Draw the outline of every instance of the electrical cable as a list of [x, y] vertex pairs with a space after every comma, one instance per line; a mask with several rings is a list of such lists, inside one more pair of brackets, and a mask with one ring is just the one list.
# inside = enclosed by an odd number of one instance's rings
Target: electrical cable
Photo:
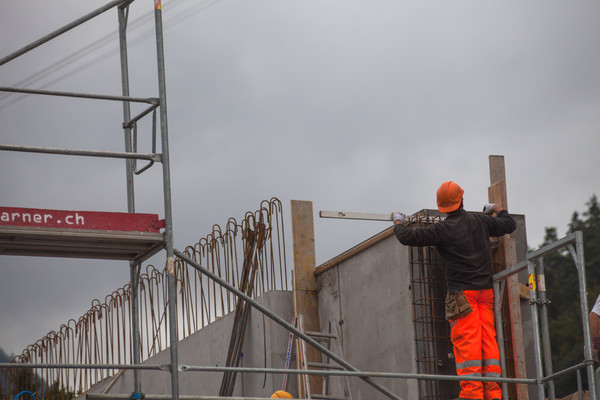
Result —
[[[52, 74], [65, 68], [86, 56], [92, 54], [102, 48], [111, 43], [115, 36], [118, 36], [118, 31], [114, 31], [100, 38], [86, 46], [70, 54], [58, 61], [48, 66], [28, 77], [16, 83], [13, 87], [19, 87], [32, 84]], [[174, 15], [172, 19], [166, 20], [164, 25], [165, 29], [180, 23], [190, 18], [198, 13], [213, 7], [223, 0], [208, 0], [204, 2], [198, 3], [186, 10], [178, 14]], [[84, 64], [60, 76], [38, 88], [39, 89], [44, 89], [69, 77], [76, 73], [80, 72], [105, 59], [106, 57], [118, 52], [118, 48], [113, 48]], [[141, 26], [145, 23], [150, 21], [154, 14], [153, 10], [133, 20], [129, 25], [129, 30], [134, 30]], [[134, 46], [147, 39], [151, 30], [146, 30], [128, 42], [129, 46]], [[165, 8], [164, 12], [170, 12], [189, 0], [170, 1], [169, 3], [172, 7]], [[27, 94], [21, 94], [21, 95], [6, 103], [0, 106], [1, 110], [30, 95]], [[1, 101], [15, 94], [11, 92], [0, 93], [0, 101]]]

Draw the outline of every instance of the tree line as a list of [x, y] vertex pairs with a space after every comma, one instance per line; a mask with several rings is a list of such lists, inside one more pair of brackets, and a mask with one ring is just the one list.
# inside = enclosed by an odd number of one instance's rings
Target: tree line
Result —
[[[548, 300], [552, 301], [548, 308], [550, 339], [552, 347], [552, 364], [555, 372], [580, 363], [583, 359], [583, 322], [588, 320], [588, 315], [581, 316], [578, 277], [574, 262], [569, 251], [565, 251], [553, 253], [544, 257], [544, 268]], [[586, 205], [588, 209], [580, 215], [577, 211], [573, 213], [568, 227], [568, 233], [582, 230], [585, 263], [586, 281], [588, 294], [587, 299], [590, 311], [600, 293], [600, 209], [596, 195], [593, 195]], [[555, 381], [555, 389], [557, 397], [562, 397], [577, 391], [577, 374], [569, 374]], [[543, 246], [559, 239], [556, 227], [546, 227]], [[587, 377], [585, 371], [582, 371], [583, 384], [587, 387]], [[592, 332], [592, 337], [598, 336], [598, 332]]]

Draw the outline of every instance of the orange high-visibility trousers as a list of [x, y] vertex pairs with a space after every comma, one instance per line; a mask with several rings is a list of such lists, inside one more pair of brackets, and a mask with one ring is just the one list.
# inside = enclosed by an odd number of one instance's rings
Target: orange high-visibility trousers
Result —
[[[501, 371], [494, 319], [494, 297], [492, 288], [483, 290], [464, 290], [466, 298], [474, 311], [456, 320], [450, 321], [451, 327], [451, 339], [454, 349], [457, 375], [466, 377], [470, 376], [501, 377]], [[465, 381], [460, 382], [461, 390], [459, 398], [464, 399], [491, 400], [502, 398], [502, 392], [498, 382]]]

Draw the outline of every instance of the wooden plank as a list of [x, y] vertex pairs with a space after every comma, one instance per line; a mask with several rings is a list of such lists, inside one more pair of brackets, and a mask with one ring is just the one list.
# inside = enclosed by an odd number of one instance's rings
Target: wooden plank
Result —
[[[523, 331], [520, 300], [520, 288], [517, 275], [514, 275], [507, 279], [506, 286], [510, 319], [512, 351], [515, 373], [515, 377], [520, 378], [526, 378], [526, 368], [523, 335]], [[488, 190], [489, 202], [498, 204], [504, 209], [508, 209], [505, 167], [504, 156], [492, 155], [489, 157], [490, 179], [491, 185]], [[504, 262], [504, 268], [517, 264], [515, 240], [507, 236], [499, 239], [499, 246], [498, 250]], [[516, 384], [517, 400], [529, 400], [526, 384], [524, 384]]]
[[[524, 378], [527, 376], [526, 371], [526, 364], [524, 347], [523, 330], [521, 310], [521, 293], [520, 284], [518, 281], [518, 276], [515, 274], [509, 277], [506, 284], [511, 320], [511, 327], [515, 374], [517, 378]], [[506, 266], [509, 267], [517, 264], [516, 253], [516, 243], [514, 239], [510, 238], [503, 238], [503, 245], [501, 240], [500, 246], [504, 246]], [[527, 384], [517, 384], [517, 398], [520, 400], [528, 400]]]
[[[294, 304], [295, 315], [303, 315], [304, 331], [320, 331], [318, 312], [318, 305], [317, 282], [314, 274], [316, 266], [314, 239], [314, 227], [312, 202], [291, 200], [293, 260], [294, 261], [293, 278]], [[306, 346], [307, 362], [321, 362], [320, 352], [310, 346]], [[311, 393], [318, 393], [322, 391], [321, 379], [316, 376], [309, 376]], [[299, 398], [305, 397], [302, 381], [302, 376], [298, 375]], [[301, 369], [300, 354], [297, 354], [297, 368]]]
[[159, 221], [157, 214], [126, 213], [112, 212], [80, 211], [75, 211], [10, 207], [0, 207], [0, 226], [21, 226], [45, 228], [99, 230], [149, 232], [160, 233], [159, 229], [164, 227], [164, 221]]
[[0, 254], [9, 255], [41, 256], [78, 258], [124, 260], [145, 259], [156, 253], [164, 247], [164, 234], [158, 233], [128, 231], [109, 231], [17, 226], [0, 226]]
[[491, 182], [492, 184], [500, 180], [505, 180], [505, 167], [504, 156], [500, 155], [489, 155], [490, 174]]
[[527, 286], [520, 283], [519, 282], [520, 297], [525, 300], [529, 301], [531, 297], [530, 296], [529, 289]]
[[[316, 263], [314, 240], [314, 231], [312, 202], [308, 201], [301, 201], [291, 200], [293, 253], [294, 267], [294, 290], [306, 290], [317, 291], [317, 285], [314, 275], [314, 271]], [[320, 330], [308, 328], [307, 321], [308, 316], [304, 316], [305, 328], [309, 330]]]

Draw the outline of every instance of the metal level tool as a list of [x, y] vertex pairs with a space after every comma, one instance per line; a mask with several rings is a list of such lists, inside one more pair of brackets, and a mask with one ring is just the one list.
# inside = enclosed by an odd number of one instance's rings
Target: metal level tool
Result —
[[320, 211], [318, 215], [322, 218], [352, 219], [359, 220], [389, 221], [393, 220], [392, 213], [387, 214], [367, 213], [348, 212], [334, 211]]

